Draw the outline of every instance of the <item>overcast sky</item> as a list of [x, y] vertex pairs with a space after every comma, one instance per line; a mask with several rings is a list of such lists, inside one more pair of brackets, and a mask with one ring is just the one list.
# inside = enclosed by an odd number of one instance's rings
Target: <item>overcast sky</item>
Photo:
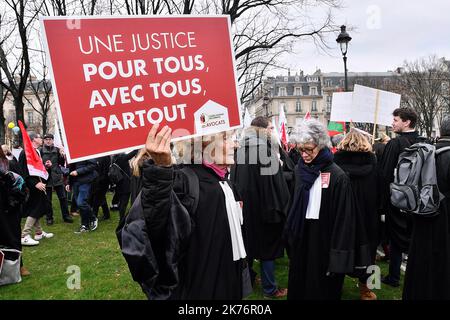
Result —
[[[348, 70], [353, 72], [394, 70], [406, 60], [410, 61], [433, 54], [450, 59], [450, 0], [375, 0], [371, 1], [363, 0], [343, 0], [344, 8], [335, 13], [335, 23], [350, 25], [356, 29], [349, 32], [352, 39], [348, 52]], [[334, 42], [338, 34], [328, 36], [328, 44], [332, 46], [328, 55], [318, 51], [312, 43], [302, 42], [295, 46], [296, 54], [283, 57], [283, 61], [291, 70], [291, 75], [300, 69], [309, 74], [319, 68], [324, 72], [343, 72], [343, 62], [340, 50], [336, 42]], [[281, 69], [277, 74], [285, 72]]]

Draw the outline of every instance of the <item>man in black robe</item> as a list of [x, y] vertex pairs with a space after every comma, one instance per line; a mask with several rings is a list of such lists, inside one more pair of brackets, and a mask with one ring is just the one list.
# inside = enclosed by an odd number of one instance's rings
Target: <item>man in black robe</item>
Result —
[[[250, 268], [252, 267], [254, 259], [259, 259], [261, 264], [261, 281], [263, 292], [266, 297], [281, 297], [286, 295], [286, 290], [278, 288], [275, 279], [275, 264], [274, 260], [284, 256], [284, 246], [282, 240], [282, 234], [289, 206], [289, 190], [278, 155], [279, 146], [270, 141], [270, 121], [264, 117], [257, 117], [252, 122], [252, 126], [244, 134], [244, 142], [238, 152], [237, 164], [232, 170], [231, 178], [243, 200], [244, 232], [244, 237]], [[252, 283], [255, 282], [256, 272], [251, 269]], [[285, 159], [285, 164], [291, 159]]]
[[[411, 245], [408, 257], [408, 264], [406, 272], [403, 295], [403, 299], [426, 300], [431, 299], [446, 300], [450, 299], [450, 221], [449, 217], [450, 211], [450, 150], [447, 150], [436, 156], [436, 170], [438, 186], [440, 191], [445, 197], [441, 202], [437, 215], [430, 217], [422, 217], [414, 214], [412, 218], [413, 224], [411, 240]], [[450, 146], [450, 118], [446, 118], [443, 122], [440, 129], [441, 137], [436, 145], [437, 150]]]
[[411, 229], [411, 220], [410, 216], [403, 213], [397, 208], [390, 203], [390, 185], [394, 180], [394, 171], [397, 165], [398, 159], [403, 150], [413, 144], [422, 141], [418, 133], [415, 129], [418, 117], [416, 112], [409, 108], [399, 108], [393, 111], [394, 118], [392, 125], [393, 130], [398, 136], [387, 143], [380, 164], [381, 188], [380, 193], [381, 207], [386, 213], [386, 222], [387, 230], [390, 240], [390, 255], [389, 274], [381, 279], [382, 282], [395, 287], [399, 287], [400, 274], [400, 270], [402, 259], [402, 253], [407, 253], [409, 248]]

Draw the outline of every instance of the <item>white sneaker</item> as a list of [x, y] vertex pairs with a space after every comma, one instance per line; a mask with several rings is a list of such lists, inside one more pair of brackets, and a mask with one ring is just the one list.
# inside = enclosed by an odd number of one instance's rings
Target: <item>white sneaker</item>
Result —
[[21, 242], [22, 246], [34, 246], [39, 245], [39, 241], [33, 240], [30, 235], [26, 235], [26, 236], [21, 238]]
[[52, 233], [47, 233], [44, 231], [43, 230], [41, 234], [35, 234], [35, 235], [34, 239], [38, 241], [43, 239], [44, 238], [51, 238], [55, 235]]

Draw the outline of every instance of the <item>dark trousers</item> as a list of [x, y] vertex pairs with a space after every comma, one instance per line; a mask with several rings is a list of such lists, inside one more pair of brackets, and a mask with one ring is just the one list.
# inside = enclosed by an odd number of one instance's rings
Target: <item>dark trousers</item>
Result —
[[391, 241], [390, 244], [390, 251], [389, 272], [389, 278], [394, 282], [398, 282], [400, 281], [400, 277], [402, 258], [402, 251], [395, 243]]
[[55, 190], [59, 200], [61, 210], [62, 218], [65, 219], [69, 218], [68, 204], [65, 190], [63, 185], [59, 185], [59, 186], [50, 187], [46, 187], [47, 198], [48, 200], [48, 204], [47, 215], [46, 213], [47, 220], [53, 220], [52, 195], [53, 188]]
[[108, 190], [108, 187], [103, 187], [99, 186], [94, 192], [92, 196], [92, 204], [93, 212], [95, 216], [98, 216], [98, 212], [100, 207], [102, 208], [104, 218], [109, 218], [110, 216], [109, 206], [108, 206], [106, 198], [106, 194]]
[[95, 221], [95, 217], [92, 212], [92, 209], [89, 203], [89, 199], [91, 184], [87, 183], [83, 184], [75, 183], [73, 187], [74, 198], [78, 207], [80, 210], [81, 220], [81, 224], [89, 228], [90, 222]]

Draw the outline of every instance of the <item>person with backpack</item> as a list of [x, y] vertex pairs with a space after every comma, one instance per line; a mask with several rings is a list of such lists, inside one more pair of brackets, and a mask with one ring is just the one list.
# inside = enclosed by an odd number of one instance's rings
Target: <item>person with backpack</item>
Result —
[[402, 260], [402, 253], [407, 253], [409, 248], [411, 221], [410, 215], [406, 215], [390, 203], [390, 185], [394, 180], [394, 172], [398, 162], [400, 154], [408, 147], [423, 140], [415, 129], [417, 123], [418, 117], [417, 113], [412, 108], [398, 108], [393, 111], [393, 117], [392, 130], [398, 135], [388, 142], [383, 153], [380, 163], [380, 193], [381, 209], [386, 212], [386, 226], [390, 241], [389, 249], [390, 253], [389, 274], [381, 279], [382, 283], [398, 288], [400, 279], [400, 271]]
[[437, 213], [426, 216], [421, 216], [416, 214], [412, 214], [412, 227], [411, 244], [408, 256], [408, 263], [406, 271], [403, 293], [403, 299], [408, 300], [446, 300], [450, 299], [450, 118], [446, 118], [442, 123], [440, 129], [441, 136], [436, 145], [436, 156], [435, 154], [437, 184], [440, 192], [443, 196]]
[[[177, 169], [173, 163], [170, 146], [172, 130], [167, 126], [160, 128], [156, 123], [149, 132], [145, 146], [152, 160], [145, 161], [142, 168], [143, 184], [141, 193], [134, 203], [119, 237], [123, 255], [133, 248], [128, 247], [130, 236], [141, 229], [132, 230], [134, 210], [141, 203], [147, 236], [142, 239], [149, 242], [144, 249], [146, 255], [142, 265], [136, 259], [129, 264], [134, 279], [142, 279], [140, 283], [149, 299], [165, 299], [186, 300], [205, 299], [236, 300], [241, 299], [244, 293], [243, 278], [246, 254], [241, 231], [242, 211], [227, 177], [228, 166], [234, 164], [234, 143], [230, 133], [221, 133], [181, 142], [180, 148], [184, 161], [183, 169]], [[151, 266], [155, 272], [149, 273]], [[139, 247], [140, 241], [134, 244]]]

